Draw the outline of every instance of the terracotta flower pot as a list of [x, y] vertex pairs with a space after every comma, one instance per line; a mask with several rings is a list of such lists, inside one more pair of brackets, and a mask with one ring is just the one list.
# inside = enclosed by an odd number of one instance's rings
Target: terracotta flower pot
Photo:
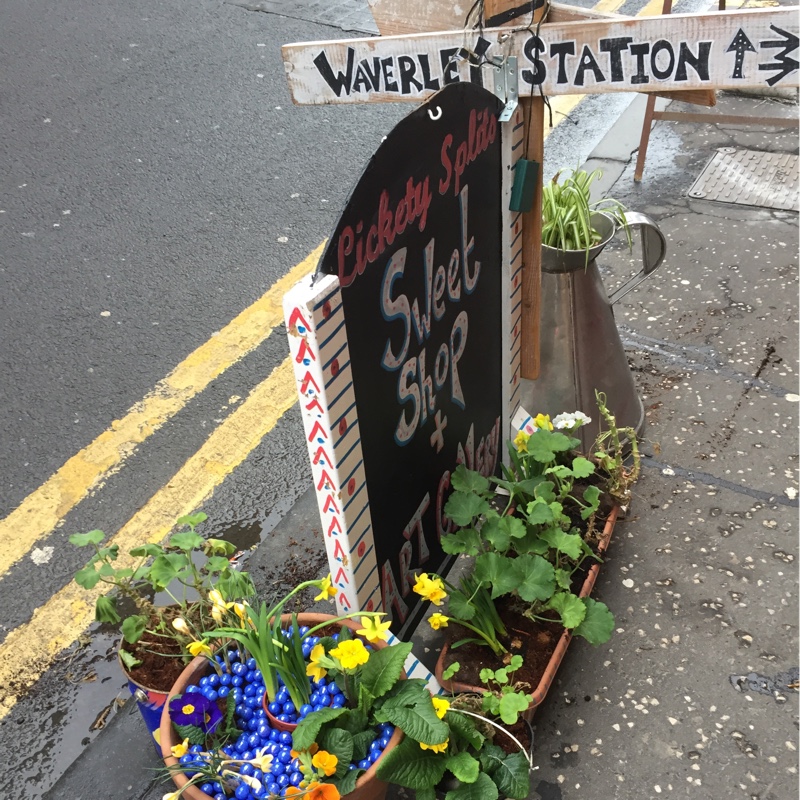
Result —
[[[532, 693], [533, 701], [522, 717], [528, 721], [532, 719], [536, 709], [544, 700], [551, 685], [572, 638], [572, 631], [565, 629], [558, 642], [539, 683]], [[446, 656], [449, 650], [449, 646], [446, 642], [437, 660], [434, 673], [437, 680], [445, 690], [453, 693], [464, 692], [483, 693], [486, 687], [473, 685], [453, 680], [443, 680], [442, 675], [446, 667]], [[606, 551], [619, 513], [619, 508], [615, 505], [608, 517], [598, 543], [597, 554], [601, 555]], [[581, 598], [588, 597], [592, 591], [600, 569], [600, 563], [594, 563], [589, 569], [579, 594]]]
[[[173, 767], [179, 763], [170, 751], [173, 746], [179, 744], [180, 740], [170, 718], [169, 701], [173, 697], [184, 693], [187, 686], [198, 683], [210, 668], [208, 659], [201, 656], [193, 660], [184, 670], [170, 691], [163, 705], [160, 723], [159, 736], [161, 754], [167, 767]], [[388, 784], [378, 779], [376, 774], [380, 759], [359, 778], [353, 791], [344, 796], [347, 800], [382, 800], [388, 790]], [[311, 627], [336, 619], [332, 615], [311, 613], [302, 613], [297, 615], [298, 625]], [[200, 790], [199, 786], [188, 786], [181, 796], [187, 800], [214, 800], [210, 796]], [[181, 789], [187, 785], [189, 781], [183, 772], [172, 771], [171, 776], [177, 788]], [[404, 735], [402, 731], [396, 728], [384, 752], [388, 752], [399, 744]], [[343, 620], [335, 624], [348, 627], [354, 631], [362, 626], [352, 620]], [[371, 645], [377, 649], [388, 646], [387, 642], [378, 642]], [[291, 622], [291, 615], [282, 615], [282, 621]]]

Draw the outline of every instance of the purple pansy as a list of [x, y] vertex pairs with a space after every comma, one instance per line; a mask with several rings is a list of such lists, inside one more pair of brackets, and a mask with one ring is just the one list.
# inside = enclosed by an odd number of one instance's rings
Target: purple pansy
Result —
[[170, 702], [170, 712], [173, 722], [178, 725], [191, 725], [199, 727], [206, 733], [211, 733], [221, 720], [223, 715], [216, 703], [197, 692], [189, 693], [173, 698]]

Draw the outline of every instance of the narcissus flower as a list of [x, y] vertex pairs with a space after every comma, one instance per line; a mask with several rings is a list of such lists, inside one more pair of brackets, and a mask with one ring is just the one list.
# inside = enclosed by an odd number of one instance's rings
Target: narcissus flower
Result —
[[341, 643], [335, 648], [330, 651], [330, 655], [338, 660], [341, 664], [343, 669], [350, 670], [368, 662], [369, 654], [364, 645], [360, 640], [348, 640]]
[[172, 756], [176, 758], [180, 758], [185, 755], [186, 755], [189, 749], [189, 742], [188, 737], [180, 743], [171, 747], [171, 752]]
[[430, 616], [428, 621], [430, 625], [433, 630], [438, 630], [441, 628], [448, 626], [449, 618], [441, 613], [436, 612]]
[[430, 750], [435, 753], [440, 753], [444, 752], [447, 748], [449, 743], [449, 739], [440, 744], [430, 745], [420, 742], [419, 744], [421, 749], [426, 750]]
[[318, 663], [319, 659], [324, 656], [325, 653], [323, 644], [317, 644], [312, 649], [309, 655], [310, 662], [306, 667], [306, 674], [314, 679], [314, 680], [319, 681], [327, 674], [327, 670]]
[[193, 657], [202, 656], [211, 657], [212, 653], [211, 649], [205, 641], [192, 641], [187, 645], [187, 649]]
[[439, 719], [443, 719], [450, 706], [449, 701], [441, 697], [432, 697], [432, 701], [436, 714]]
[[527, 433], [523, 431], [519, 431], [516, 436], [514, 440], [514, 445], [519, 453], [527, 453], [527, 444], [530, 437]]
[[312, 764], [315, 768], [323, 773], [327, 777], [333, 775], [336, 771], [338, 763], [338, 758], [334, 755], [324, 750], [320, 750], [312, 757]]
[[365, 616], [361, 617], [360, 621], [363, 628], [357, 630], [356, 633], [362, 636], [372, 643], [379, 641], [386, 641], [389, 637], [388, 630], [390, 627], [391, 622], [381, 622], [378, 617], [384, 614], [377, 614], [374, 616]]
[[544, 430], [553, 431], [553, 425], [550, 419], [549, 415], [539, 413], [532, 421], [532, 423], [536, 429], [540, 430]]
[[420, 573], [417, 577], [413, 590], [427, 600], [438, 606], [447, 596], [441, 579], [437, 578], [432, 579], [425, 573]]
[[315, 601], [320, 601], [324, 599], [328, 599], [332, 601], [336, 594], [336, 589], [332, 584], [330, 575], [329, 575], [317, 582], [317, 586], [321, 590], [319, 595], [314, 598]]
[[561, 430], [574, 430], [582, 426], [591, 422], [591, 418], [579, 410], [573, 413], [563, 413], [556, 416], [552, 421], [554, 428]]
[[181, 617], [177, 617], [172, 621], [172, 625], [174, 629], [180, 633], [189, 635], [190, 631], [186, 620]]

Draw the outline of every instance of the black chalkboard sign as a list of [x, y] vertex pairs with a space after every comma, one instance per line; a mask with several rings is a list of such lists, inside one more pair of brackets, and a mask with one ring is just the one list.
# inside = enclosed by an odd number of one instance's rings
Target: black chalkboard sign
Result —
[[340, 282], [383, 605], [393, 620], [393, 630], [400, 635], [417, 615], [419, 597], [412, 592], [414, 573], [446, 571], [448, 561], [438, 541], [451, 525], [443, 514], [451, 473], [460, 461], [489, 475], [497, 471], [501, 431], [501, 135], [497, 116], [502, 105], [493, 95], [472, 83], [450, 84], [398, 124], [381, 145], [355, 187], [320, 262], [317, 272], [338, 275]]

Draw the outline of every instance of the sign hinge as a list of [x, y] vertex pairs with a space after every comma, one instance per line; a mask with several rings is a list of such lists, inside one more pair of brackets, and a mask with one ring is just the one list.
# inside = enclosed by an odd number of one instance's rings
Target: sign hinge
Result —
[[494, 94], [506, 104], [499, 116], [499, 122], [509, 122], [518, 104], [519, 95], [518, 86], [517, 56], [509, 56], [503, 59], [501, 63], [492, 65], [492, 70], [494, 74]]

